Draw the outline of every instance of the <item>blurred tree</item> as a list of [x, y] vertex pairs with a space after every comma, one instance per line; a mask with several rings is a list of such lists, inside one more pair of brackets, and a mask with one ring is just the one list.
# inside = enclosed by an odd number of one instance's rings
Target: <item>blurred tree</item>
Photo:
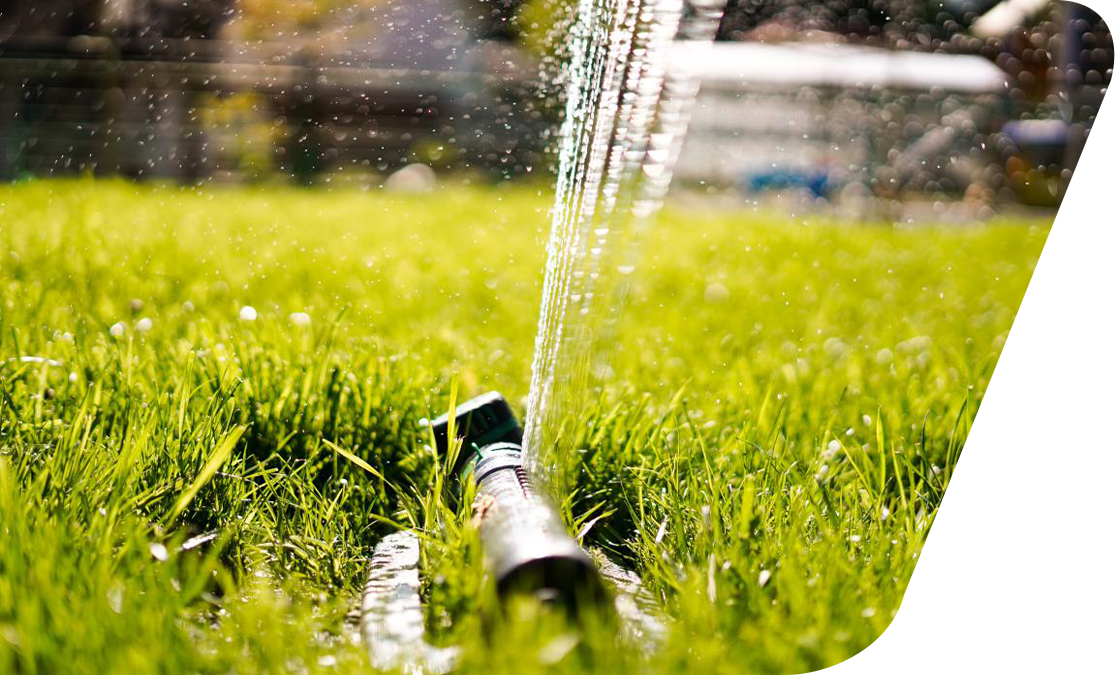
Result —
[[366, 8], [381, 4], [388, 0], [239, 0], [236, 15], [226, 30], [225, 37], [232, 39], [253, 40], [266, 40], [294, 36], [320, 27], [327, 17], [338, 11], [355, 8]]
[[[228, 28], [227, 37], [235, 39], [258, 40], [281, 38], [321, 29], [339, 14], [396, 4], [407, 0], [239, 0], [236, 18]], [[478, 27], [478, 39], [514, 40], [518, 37], [515, 16], [524, 0], [450, 0], [445, 4], [454, 5], [466, 12]]]
[[565, 28], [575, 9], [576, 0], [525, 0], [520, 6], [514, 21], [519, 39], [523, 47], [536, 56], [543, 57], [560, 48], [563, 42], [557, 38]]
[[822, 33], [838, 34], [848, 41], [909, 49], [937, 49], [946, 44], [953, 35], [963, 32], [978, 15], [994, 4], [994, 0], [729, 0], [718, 38], [724, 40], [750, 40], [767, 41], [771, 38], [794, 40]]
[[193, 38], [212, 39], [232, 15], [237, 0], [4, 0], [0, 5], [0, 40], [23, 37], [70, 37], [82, 35], [101, 35], [121, 37]]

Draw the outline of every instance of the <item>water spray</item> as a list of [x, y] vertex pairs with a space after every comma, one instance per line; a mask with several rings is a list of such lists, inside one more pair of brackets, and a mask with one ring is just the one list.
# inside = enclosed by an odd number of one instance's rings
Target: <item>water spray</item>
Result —
[[[697, 74], [671, 68], [671, 54], [680, 42], [701, 50], [710, 46], [726, 0], [578, 0], [569, 25], [563, 64], [567, 95], [558, 156], [559, 169], [524, 430], [501, 395], [487, 393], [428, 423], [441, 457], [447, 457], [462, 442], [451, 471], [462, 487], [474, 484], [473, 518], [478, 527], [487, 568], [502, 599], [519, 593], [579, 612], [585, 605], [606, 606], [610, 596], [624, 631], [645, 649], [662, 627], [637, 575], [599, 557], [599, 567], [568, 532], [547, 494], [562, 494], [570, 487], [561, 472], [570, 437], [559, 434], [562, 420], [579, 419], [588, 386], [589, 353], [605, 344], [627, 284], [612, 277], [632, 272], [637, 237], [666, 194], [697, 90]], [[453, 666], [455, 650], [431, 646], [424, 637], [419, 588], [419, 538], [413, 531], [388, 535], [375, 549], [364, 600], [362, 626], [375, 666], [385, 669], [403, 667], [411, 672], [443, 672]], [[546, 491], [534, 490], [532, 480], [545, 480]]]

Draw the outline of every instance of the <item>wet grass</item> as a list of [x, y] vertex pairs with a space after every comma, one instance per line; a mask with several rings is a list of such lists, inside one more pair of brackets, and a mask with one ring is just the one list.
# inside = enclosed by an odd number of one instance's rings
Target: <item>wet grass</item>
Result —
[[575, 638], [564, 628], [491, 618], [491, 589], [476, 571], [479, 552], [466, 513], [454, 513], [434, 490], [440, 467], [419, 432], [417, 420], [446, 406], [454, 377], [463, 397], [498, 388], [517, 404], [525, 397], [541, 276], [547, 198], [525, 189], [448, 189], [420, 196], [236, 188], [197, 191], [86, 181], [29, 183], [0, 190], [0, 673], [360, 672], [369, 667], [350, 620], [370, 549], [383, 534], [408, 525], [426, 531], [428, 621], [436, 639], [464, 646], [464, 672], [580, 671], [802, 672], [840, 661], [865, 647], [884, 630], [896, 611], [1047, 233], [1047, 223], [1001, 222], [974, 228], [855, 226], [742, 213], [669, 211], [647, 245], [604, 390], [579, 425], [581, 453], [570, 459], [578, 489], [562, 504], [571, 523], [593, 545], [639, 570], [670, 616], [668, 640], [648, 660], [641, 645], [616, 646], [606, 631]]

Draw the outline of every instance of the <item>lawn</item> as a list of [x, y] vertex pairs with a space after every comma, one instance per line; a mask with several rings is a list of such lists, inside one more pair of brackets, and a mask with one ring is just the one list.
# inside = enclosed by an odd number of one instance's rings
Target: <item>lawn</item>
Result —
[[[462, 672], [509, 673], [544, 667], [575, 672], [803, 672], [837, 662], [863, 649], [887, 627], [899, 604], [1049, 229], [1048, 222], [1001, 221], [974, 227], [862, 225], [739, 211], [668, 208], [649, 239], [615, 338], [611, 374], [578, 426], [584, 434], [570, 463], [578, 489], [561, 501], [574, 532], [599, 515], [584, 541], [641, 573], [669, 619], [662, 645], [616, 644], [606, 629], [579, 636], [544, 615], [536, 622], [502, 618], [485, 581], [469, 517], [430, 489], [441, 470], [417, 422], [446, 408], [454, 381], [463, 397], [498, 388], [522, 411], [537, 320], [549, 196], [525, 187], [443, 188], [431, 195], [215, 187], [198, 190], [85, 180], [0, 186], [0, 674], [366, 672], [369, 664], [352, 619], [372, 546], [401, 525], [423, 529], [428, 628], [438, 642], [463, 646]], [[366, 460], [379, 475], [367, 473], [335, 447]]]

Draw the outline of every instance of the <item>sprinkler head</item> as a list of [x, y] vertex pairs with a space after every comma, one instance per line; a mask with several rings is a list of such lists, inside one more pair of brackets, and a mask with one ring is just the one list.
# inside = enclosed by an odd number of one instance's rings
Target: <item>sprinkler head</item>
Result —
[[[506, 399], [499, 392], [489, 392], [455, 407], [456, 435], [463, 440], [460, 453], [452, 472], [459, 476], [478, 451], [485, 447], [498, 443], [512, 443], [521, 447], [523, 436], [523, 431]], [[427, 423], [432, 429], [439, 457], [448, 453], [449, 440], [448, 436], [449, 414], [447, 413]]]
[[[607, 595], [598, 571], [590, 558], [570, 535], [550, 502], [534, 491], [522, 461], [522, 430], [506, 400], [498, 392], [491, 392], [464, 403], [455, 410], [456, 433], [464, 442], [452, 472], [462, 481], [475, 480], [477, 489], [473, 506], [474, 520], [480, 531], [486, 561], [494, 577], [501, 598], [525, 593], [547, 603], [560, 605], [575, 612], [586, 604], [602, 604]], [[441, 456], [449, 450], [449, 415], [444, 415], [429, 423]]]

